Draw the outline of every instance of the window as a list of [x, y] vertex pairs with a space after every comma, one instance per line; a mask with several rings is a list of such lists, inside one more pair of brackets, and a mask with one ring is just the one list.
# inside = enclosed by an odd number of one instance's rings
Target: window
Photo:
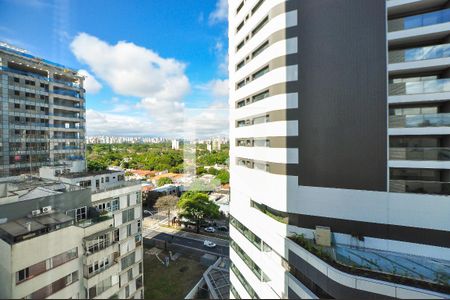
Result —
[[133, 279], [133, 270], [132, 268], [127, 271], [128, 281], [132, 281]]
[[252, 58], [254, 58], [265, 50], [269, 45], [269, 41], [264, 42], [259, 48], [257, 48], [252, 54]]
[[75, 220], [78, 221], [83, 220], [87, 218], [87, 207], [81, 207], [83, 208], [78, 208], [76, 209]]
[[126, 223], [131, 221], [134, 220], [134, 208], [130, 209], [129, 209], [122, 212], [122, 223]]
[[26, 268], [17, 272], [16, 273], [16, 284], [21, 282], [29, 278], [30, 277], [29, 272], [29, 268]]
[[105, 182], [108, 183], [110, 178], [109, 177], [108, 175], [106, 178], [105, 176]]
[[20, 109], [20, 104], [16, 103], [14, 105], [15, 110], [16, 109]]
[[267, 15], [255, 28], [252, 32], [252, 36], [256, 35], [267, 23], [268, 23], [269, 19]]
[[269, 66], [267, 66], [265, 67], [260, 70], [256, 72], [252, 75], [252, 80], [255, 80], [267, 73], [269, 72]]
[[264, 0], [260, 0], [252, 9], [251, 14], [252, 12], [252, 15], [257, 11], [262, 4], [263, 4]]
[[128, 224], [127, 227], [127, 235], [128, 237], [132, 235], [131, 224]]
[[127, 198], [127, 205], [129, 208], [130, 204], [130, 196], [128, 193]]
[[119, 208], [119, 200], [120, 199], [116, 198], [112, 200], [111, 205], [111, 210], [114, 211], [118, 210]]
[[121, 269], [122, 271], [129, 267], [133, 264], [135, 263], [135, 252], [132, 253], [121, 259]]
[[264, 91], [258, 94], [253, 96], [252, 98], [252, 102], [256, 102], [266, 98], [270, 96], [269, 90], [265, 90], [267, 91]]
[[129, 286], [126, 286], [125, 289], [125, 296], [127, 299], [130, 295], [130, 290]]
[[20, 96], [20, 92], [18, 91], [14, 91], [14, 95], [19, 96]]
[[113, 233], [113, 240], [114, 242], [118, 242], [119, 240], [119, 229], [116, 229]]
[[136, 192], [136, 203], [139, 204], [141, 203], [141, 192]]
[[20, 81], [20, 79], [15, 77], [14, 78], [14, 82], [19, 83]]

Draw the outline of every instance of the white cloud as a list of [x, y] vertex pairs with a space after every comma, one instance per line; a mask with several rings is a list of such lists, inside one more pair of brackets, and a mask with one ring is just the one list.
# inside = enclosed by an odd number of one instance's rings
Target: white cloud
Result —
[[229, 94], [229, 80], [227, 79], [223, 80], [217, 79], [215, 79], [210, 81], [205, 84], [198, 85], [197, 88], [201, 89], [202, 90], [209, 91], [214, 98], [219, 99], [223, 98], [227, 98]]
[[186, 75], [184, 74], [185, 64], [181, 63], [174, 59], [166, 59], [161, 57], [152, 50], [141, 47], [129, 42], [121, 41], [115, 45], [111, 45], [95, 37], [85, 33], [79, 33], [71, 43], [71, 48], [77, 59], [89, 65], [92, 71], [100, 78], [109, 84], [114, 92], [123, 95], [141, 97], [152, 97], [163, 101], [179, 99], [185, 95], [189, 90], [189, 81]]
[[130, 116], [120, 114], [100, 112], [90, 109], [86, 110], [87, 120], [87, 135], [104, 135], [131, 136], [146, 135], [150, 134], [149, 130], [152, 126], [152, 122], [144, 117]]
[[77, 72], [81, 75], [85, 77], [84, 86], [84, 87], [88, 93], [94, 94], [100, 91], [102, 87], [101, 83], [98, 82], [93, 75], [88, 72], [87, 70], [81, 69]]
[[[78, 60], [88, 65], [90, 70], [116, 93], [117, 97], [113, 97], [110, 101], [110, 109], [107, 111], [87, 110], [87, 129], [89, 135], [145, 135], [174, 136], [183, 137], [188, 130], [194, 130], [199, 136], [224, 134], [228, 129], [228, 108], [225, 101], [228, 91], [228, 80], [214, 80], [204, 85], [210, 98], [208, 102], [213, 103], [203, 108], [192, 110], [185, 107], [184, 98], [190, 90], [189, 80], [185, 73], [185, 64], [173, 59], [161, 57], [153, 51], [128, 42], [119, 42], [113, 45], [85, 33], [77, 34], [70, 47]], [[119, 96], [129, 96], [141, 98], [137, 104], [133, 104]]]
[[228, 17], [228, 0], [217, 0], [215, 9], [209, 16], [209, 23], [211, 24], [215, 24], [224, 21], [226, 21]]

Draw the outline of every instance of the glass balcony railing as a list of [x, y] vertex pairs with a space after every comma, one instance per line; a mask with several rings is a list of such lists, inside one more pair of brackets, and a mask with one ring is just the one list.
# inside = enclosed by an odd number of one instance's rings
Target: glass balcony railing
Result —
[[390, 180], [390, 192], [414, 193], [425, 194], [433, 194], [446, 195], [450, 195], [450, 182], [425, 181], [409, 180]]
[[408, 82], [394, 83], [389, 84], [389, 96], [409, 95], [420, 94], [433, 93], [450, 92], [450, 79], [437, 79], [431, 80]]
[[450, 113], [443, 113], [441, 114], [434, 114], [412, 115], [390, 116], [389, 119], [389, 128], [410, 128], [433, 127], [443, 127], [450, 126]]
[[391, 32], [416, 28], [421, 27], [444, 23], [450, 21], [450, 9], [445, 9], [437, 11], [418, 15], [415, 15], [398, 19], [390, 20], [388, 23], [388, 32]]
[[63, 90], [58, 89], [54, 89], [53, 92], [54, 93], [61, 95], [64, 95], [73, 97], [78, 98], [82, 98], [79, 94], [79, 93], [75, 91]]
[[390, 156], [390, 160], [412, 160], [423, 161], [421, 160], [428, 161], [426, 160], [435, 161], [450, 161], [450, 148], [435, 148], [432, 147], [428, 148], [390, 148], [389, 150]]
[[417, 61], [433, 59], [444, 58], [450, 57], [450, 44], [444, 44], [438, 45], [425, 47], [415, 48], [401, 50], [389, 51], [389, 63], [397, 63]]

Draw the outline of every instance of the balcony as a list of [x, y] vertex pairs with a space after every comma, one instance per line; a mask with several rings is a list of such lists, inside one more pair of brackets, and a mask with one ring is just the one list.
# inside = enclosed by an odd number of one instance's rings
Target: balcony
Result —
[[444, 113], [440, 114], [431, 114], [415, 115], [411, 115], [389, 116], [389, 128], [412, 128], [435, 127], [446, 127], [450, 126], [450, 113]]
[[389, 96], [396, 96], [413, 95], [424, 94], [439, 93], [450, 92], [450, 79], [437, 79], [431, 80], [409, 82], [393, 83], [389, 84]]
[[435, 148], [429, 147], [431, 148], [390, 148], [389, 151], [390, 155], [389, 160], [408, 160], [431, 161], [450, 161], [450, 148]]
[[422, 27], [450, 22], [450, 9], [446, 9], [438, 11], [417, 15], [407, 17], [388, 21], [388, 32], [392, 32], [410, 29]]
[[401, 50], [389, 51], [389, 64], [396, 63], [411, 62], [425, 60], [442, 58], [446, 58], [450, 57], [450, 44], [444, 44], [438, 45], [425, 47], [415, 48]]
[[427, 194], [446, 195], [450, 195], [450, 182], [427, 181], [409, 180], [390, 180], [390, 192], [410, 193]]
[[[447, 260], [438, 259], [395, 252], [358, 247], [341, 244], [332, 244], [331, 247], [320, 246], [315, 243], [313, 239], [309, 239], [301, 235], [294, 234], [287, 240], [289, 249], [289, 271], [302, 282], [304, 277], [319, 287], [315, 291], [319, 290], [326, 293], [321, 297], [332, 298], [327, 293], [334, 297], [345, 291], [340, 288], [340, 292], [330, 287], [340, 283], [344, 288], [357, 289], [362, 292], [377, 293], [380, 297], [405, 298], [442, 298], [450, 293], [449, 277], [450, 267]], [[310, 280], [317, 277], [320, 273], [327, 274], [327, 281]]]
[[53, 93], [66, 96], [69, 96], [82, 99], [81, 95], [76, 91], [64, 90], [59, 89], [55, 89], [54, 88]]

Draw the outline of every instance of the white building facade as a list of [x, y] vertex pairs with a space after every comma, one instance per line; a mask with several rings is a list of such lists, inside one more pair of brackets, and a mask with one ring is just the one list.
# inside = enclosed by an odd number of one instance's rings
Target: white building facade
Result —
[[[231, 297], [238, 298], [344, 298], [350, 297], [447, 298], [450, 294], [449, 285], [450, 223], [448, 144], [450, 123], [446, 118], [450, 96], [448, 87], [450, 20], [448, 13], [449, 1], [406, 0], [374, 1], [262, 0], [231, 0], [229, 6], [230, 137], [231, 213]], [[437, 266], [427, 270], [434, 261]]]

